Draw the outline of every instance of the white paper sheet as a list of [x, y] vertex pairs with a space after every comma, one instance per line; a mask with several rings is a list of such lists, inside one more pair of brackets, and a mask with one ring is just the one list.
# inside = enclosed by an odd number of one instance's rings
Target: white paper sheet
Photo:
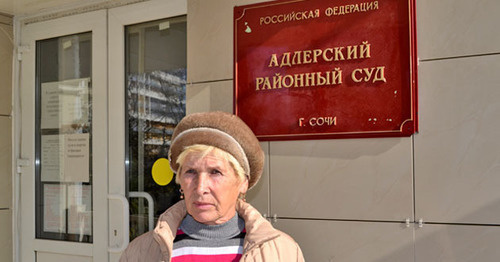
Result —
[[87, 132], [86, 134], [45, 135], [41, 136], [41, 182], [90, 182], [90, 136]]
[[90, 178], [89, 152], [90, 144], [90, 136], [87, 132], [87, 134], [76, 134], [64, 135], [64, 169], [64, 182], [89, 182]]
[[68, 233], [73, 234], [78, 234], [81, 238], [85, 235], [92, 235], [92, 213], [91, 209], [92, 199], [92, 191], [90, 185], [68, 185]]
[[55, 82], [42, 83], [41, 88], [41, 128], [46, 129], [77, 128], [82, 125], [88, 125], [89, 119], [89, 86], [90, 78], [85, 78], [83, 79], [78, 79]]
[[64, 141], [62, 136], [58, 135], [41, 135], [41, 182], [58, 182], [63, 180], [63, 169], [60, 167], [63, 163], [63, 153], [62, 149]]
[[66, 194], [65, 185], [59, 184], [44, 184], [44, 193], [43, 224], [43, 231], [46, 232], [62, 233], [66, 233]]

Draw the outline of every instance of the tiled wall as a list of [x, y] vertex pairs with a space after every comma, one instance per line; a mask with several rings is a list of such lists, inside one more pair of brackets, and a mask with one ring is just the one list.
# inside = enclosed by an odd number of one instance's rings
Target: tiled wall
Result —
[[494, 119], [500, 115], [500, 73], [500, 37], [498, 25], [499, 21], [500, 1], [490, 0], [478, 2], [450, 0], [439, 1], [419, 0], [417, 4], [418, 22], [418, 40], [420, 61], [419, 80], [420, 133], [415, 136], [415, 203], [416, 217], [437, 224], [427, 225], [416, 230], [416, 262], [432, 261], [434, 257], [442, 261], [497, 261], [500, 256], [500, 240], [499, 236], [500, 214], [500, 143], [498, 137], [500, 130], [500, 123]]
[[11, 118], [12, 100], [11, 94], [12, 90], [11, 82], [12, 76], [12, 53], [13, 48], [12, 39], [13, 35], [12, 28], [12, 20], [11, 18], [0, 15], [0, 261], [12, 261], [12, 168], [11, 162], [12, 148], [12, 138], [11, 134], [12, 120]]
[[[409, 138], [392, 138], [273, 142], [262, 143], [267, 159], [267, 166], [262, 180], [248, 198], [263, 213], [280, 217], [274, 225], [291, 235], [300, 243], [307, 261], [364, 262], [409, 261], [424, 262], [434, 261], [447, 262], [498, 261], [500, 254], [500, 189], [500, 124], [496, 119], [500, 114], [500, 26], [500, 1], [486, 0], [478, 2], [463, 0], [417, 0], [417, 14], [419, 65], [419, 110], [420, 132]], [[188, 113], [211, 110], [232, 111], [232, 11], [236, 1], [224, 0], [188, 0], [188, 70], [187, 107]], [[239, 6], [262, 1], [238, 1]], [[408, 227], [404, 222], [408, 217], [412, 223]], [[415, 222], [423, 219], [422, 228]]]

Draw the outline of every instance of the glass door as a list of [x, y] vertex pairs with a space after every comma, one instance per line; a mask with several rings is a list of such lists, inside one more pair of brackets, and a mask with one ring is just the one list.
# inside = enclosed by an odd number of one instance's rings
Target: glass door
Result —
[[93, 243], [92, 224], [92, 186], [93, 182], [92, 157], [92, 86], [91, 63], [92, 51], [91, 47], [92, 39], [92, 32], [87, 32], [36, 41], [36, 85], [35, 90], [36, 96], [35, 143], [35, 182], [36, 238], [59, 240], [87, 243]]
[[20, 182], [20, 261], [117, 261], [131, 239], [153, 228], [157, 217], [169, 206], [178, 201], [179, 193], [166, 159], [173, 129], [185, 113], [186, 61], [186, 19], [187, 5], [185, 0], [151, 0], [107, 10], [102, 10], [39, 22], [27, 22], [20, 26], [20, 99], [21, 114], [17, 117], [21, 156], [30, 166], [23, 167]]
[[23, 25], [21, 29], [21, 41], [25, 46], [20, 60], [22, 80], [20, 85], [21, 107], [20, 127], [21, 155], [30, 160], [30, 165], [24, 169], [20, 179], [21, 219], [21, 261], [107, 261], [107, 256], [107, 145], [107, 94], [106, 55], [106, 10]]
[[174, 1], [154, 1], [109, 10], [109, 45], [113, 47], [109, 52], [110, 95], [109, 99], [110, 161], [110, 179], [109, 190], [110, 194], [125, 197], [129, 204], [129, 218], [121, 219], [121, 210], [118, 205], [110, 205], [110, 244], [117, 247], [116, 253], [111, 255], [112, 261], [118, 258], [122, 247], [126, 246], [125, 239], [131, 240], [143, 233], [153, 229], [160, 214], [173, 204], [179, 200], [179, 193], [174, 176], [168, 165], [168, 151], [170, 143], [170, 137], [176, 125], [185, 114], [185, 104], [187, 45], [186, 2], [182, 0]]
[[185, 116], [186, 60], [186, 16], [176, 17], [126, 26], [125, 31], [125, 65], [126, 77], [125, 81], [126, 94], [125, 98], [126, 108], [126, 173], [130, 211], [130, 239], [152, 229], [156, 220], [162, 212], [179, 200], [179, 188], [174, 181], [174, 175], [169, 166], [168, 153], [171, 136], [176, 125]]

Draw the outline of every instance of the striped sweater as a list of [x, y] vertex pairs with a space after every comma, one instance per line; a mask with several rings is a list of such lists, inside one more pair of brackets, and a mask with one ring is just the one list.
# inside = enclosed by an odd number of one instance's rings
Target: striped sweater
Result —
[[243, 252], [243, 243], [245, 235], [244, 220], [237, 215], [225, 223], [220, 225], [207, 225], [200, 223], [195, 220], [188, 214], [182, 222], [180, 227], [177, 232], [173, 245], [172, 262], [186, 262], [195, 261], [212, 262], [239, 261]]

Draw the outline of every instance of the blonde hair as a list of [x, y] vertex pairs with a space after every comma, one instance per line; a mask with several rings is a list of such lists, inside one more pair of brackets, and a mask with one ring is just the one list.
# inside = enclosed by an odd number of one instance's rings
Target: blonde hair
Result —
[[177, 170], [175, 181], [178, 184], [180, 184], [180, 178], [181, 170], [182, 166], [185, 161], [187, 156], [191, 153], [199, 153], [201, 159], [207, 155], [212, 152], [218, 157], [227, 160], [235, 172], [241, 182], [248, 178], [243, 168], [239, 162], [238, 162], [234, 156], [223, 150], [216, 147], [207, 145], [199, 144], [195, 144], [190, 146], [185, 147], [183, 151], [178, 155], [176, 162], [179, 166], [179, 170]]

